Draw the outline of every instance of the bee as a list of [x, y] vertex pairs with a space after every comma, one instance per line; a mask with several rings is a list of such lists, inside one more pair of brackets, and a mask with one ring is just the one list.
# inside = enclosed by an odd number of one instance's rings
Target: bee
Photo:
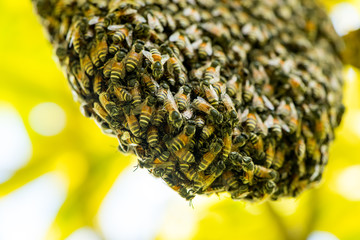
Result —
[[169, 115], [169, 120], [175, 127], [179, 128], [182, 124], [183, 121], [182, 116], [179, 111], [176, 104], [173, 96], [170, 90], [167, 91], [167, 96], [164, 102], [164, 106]]
[[141, 63], [143, 54], [144, 42], [140, 40], [137, 40], [129, 53], [126, 60], [126, 70], [127, 72], [131, 72], [135, 70]]
[[239, 183], [235, 176], [233, 172], [229, 170], [228, 170], [224, 172], [222, 176], [223, 182], [223, 183], [226, 187], [226, 191], [229, 191], [229, 189], [237, 189], [239, 187]]
[[250, 132], [250, 142], [252, 143], [253, 147], [259, 154], [263, 154], [264, 149], [264, 145], [262, 137], [261, 137], [256, 134], [252, 132], [251, 134]]
[[181, 73], [180, 71], [180, 73], [177, 80], [178, 82], [181, 86], [188, 82], [188, 78], [186, 74], [182, 71]]
[[208, 81], [210, 83], [214, 83], [219, 81], [220, 79], [220, 71], [221, 67], [218, 61], [213, 61], [209, 67], [207, 68], [206, 69], [204, 73], [204, 81]]
[[116, 60], [116, 58], [114, 57], [112, 58], [111, 58], [104, 64], [103, 73], [104, 77], [106, 78], [110, 78], [112, 67]]
[[211, 84], [206, 80], [204, 80], [201, 84], [201, 86], [203, 89], [205, 93], [205, 95], [209, 103], [214, 107], [218, 107], [219, 103], [219, 97]]
[[159, 136], [158, 129], [154, 126], [150, 126], [147, 132], [147, 140], [148, 144], [152, 147], [154, 147], [158, 144], [159, 140]]
[[[156, 14], [153, 14], [151, 10], [147, 15], [147, 17], [148, 23], [150, 28], [160, 33], [164, 31], [164, 27], [163, 26], [159, 20], [158, 18], [159, 14], [161, 14], [160, 12], [156, 12]], [[154, 16], [155, 15], [157, 16]]]
[[200, 137], [202, 140], [206, 140], [213, 134], [215, 130], [215, 126], [212, 124], [208, 124], [204, 126], [200, 135]]
[[295, 146], [295, 150], [294, 151], [298, 161], [299, 168], [299, 172], [300, 176], [303, 176], [305, 174], [306, 170], [305, 163], [304, 164], [304, 159], [306, 155], [306, 146], [305, 142], [303, 138], [301, 138], [296, 142]]
[[[217, 166], [215, 172], [208, 176], [204, 177], [203, 183], [202, 190], [206, 190], [218, 177], [220, 177], [223, 172], [225, 168], [225, 164], [224, 166], [219, 165], [221, 166]], [[200, 174], [202, 174], [201, 172]]]
[[120, 50], [121, 46], [118, 44], [112, 43], [109, 47], [108, 52], [109, 50], [109, 53], [113, 55]]
[[151, 64], [152, 75], [153, 75], [155, 79], [160, 79], [162, 76], [164, 72], [164, 68], [163, 67], [164, 63], [168, 61], [169, 59], [169, 55], [161, 55], [161, 54], [158, 49], [154, 48], [152, 48], [149, 52], [145, 50], [143, 52], [144, 56], [149, 60], [150, 60]]
[[201, 129], [205, 126], [205, 120], [201, 115], [197, 115], [194, 121], [195, 121], [196, 126]]
[[162, 126], [163, 122], [165, 117], [166, 111], [165, 109], [158, 109], [153, 115], [152, 122], [155, 126], [159, 127]]
[[[108, 49], [107, 38], [105, 34], [103, 36], [99, 35], [97, 35], [101, 37], [97, 37], [97, 41], [96, 48], [97, 58], [101, 60], [103, 63], [106, 59], [106, 57], [108, 53]], [[99, 65], [94, 64], [98, 67]]]
[[125, 25], [112, 25], [108, 26], [108, 30], [113, 31], [115, 31], [112, 37], [113, 42], [116, 43], [123, 42], [125, 39], [130, 47], [131, 45], [131, 40], [132, 26], [131, 24], [127, 24]]
[[265, 105], [263, 100], [262, 97], [260, 97], [255, 91], [253, 98], [253, 100], [252, 105], [257, 112], [263, 112], [265, 109]]
[[221, 66], [224, 66], [227, 62], [227, 58], [221, 46], [217, 45], [216, 44], [213, 48], [213, 55], [215, 59], [219, 62]]
[[292, 111], [290, 104], [289, 104], [284, 100], [282, 100], [277, 108], [276, 112], [278, 115], [286, 118], [291, 115]]
[[169, 89], [169, 85], [165, 83], [163, 83], [161, 87], [158, 90], [157, 97], [158, 101], [162, 103], [165, 102], [166, 99], [168, 95], [168, 91], [170, 91]]
[[103, 120], [107, 123], [111, 125], [113, 123], [113, 119], [111, 117], [106, 111], [99, 103], [95, 102], [94, 104], [93, 111]]
[[273, 162], [275, 153], [275, 141], [272, 139], [270, 139], [267, 145], [266, 152], [265, 150], [266, 156], [265, 162], [264, 166], [267, 168], [270, 168]]
[[223, 139], [224, 146], [222, 151], [222, 155], [221, 157], [223, 161], [227, 160], [229, 155], [231, 151], [232, 145], [231, 128], [229, 128], [224, 130], [225, 133]]
[[317, 142], [315, 138], [316, 137], [307, 137], [306, 140], [306, 151], [309, 156], [313, 156], [314, 153], [316, 148], [317, 148]]
[[74, 46], [74, 49], [77, 54], [81, 53], [80, 52], [80, 50], [83, 44], [84, 38], [84, 34], [86, 30], [87, 26], [87, 20], [86, 18], [82, 18], [79, 20], [72, 26], [70, 31], [68, 32], [67, 39], [66, 39], [69, 43], [69, 47]]
[[120, 142], [122, 145], [133, 146], [138, 146], [142, 142], [140, 138], [134, 136], [128, 132], [125, 132], [120, 138]]
[[270, 129], [272, 134], [274, 135], [275, 139], [279, 141], [282, 138], [283, 134], [283, 130], [286, 132], [290, 133], [290, 129], [288, 125], [285, 124], [283, 120], [279, 117], [275, 117], [275, 118], [271, 115], [269, 115], [267, 119], [265, 121], [265, 126]]
[[245, 198], [250, 192], [249, 187], [248, 185], [240, 185], [237, 189], [231, 192], [231, 198], [234, 200], [241, 200]]
[[198, 174], [195, 168], [191, 168], [183, 170], [182, 170], [186, 177], [191, 181], [192, 181], [196, 178]]
[[330, 133], [329, 126], [329, 120], [328, 115], [326, 110], [323, 110], [323, 111], [319, 113], [319, 118], [316, 118], [315, 123], [315, 135], [317, 139], [321, 142], [325, 140], [328, 134], [329, 131]]
[[248, 140], [248, 136], [244, 133], [239, 134], [235, 135], [234, 141], [233, 143], [232, 150], [236, 151], [238, 149], [244, 147]]
[[272, 195], [273, 195], [276, 189], [276, 184], [272, 181], [270, 180], [266, 182], [263, 186], [262, 191], [263, 193], [262, 200], [266, 200], [267, 199]]
[[210, 144], [210, 150], [203, 155], [199, 165], [199, 167], [198, 165], [199, 171], [203, 171], [207, 169], [210, 164], [214, 161], [216, 157], [220, 152], [221, 151], [223, 146], [223, 142], [220, 140], [218, 140]]
[[137, 137], [140, 137], [141, 134], [140, 125], [136, 117], [131, 111], [130, 106], [126, 106], [125, 108], [124, 106], [124, 112], [126, 120], [129, 126], [129, 128], [132, 134]]
[[263, 166], [254, 164], [254, 174], [256, 177], [268, 179], [276, 179], [278, 175], [278, 174], [275, 170], [266, 168]]
[[115, 60], [112, 65], [110, 74], [109, 75], [108, 69], [105, 65], [104, 70], [104, 75], [106, 76], [110, 75], [110, 78], [113, 83], [119, 82], [120, 79], [124, 79], [126, 74], [125, 67], [125, 59], [127, 52], [128, 51], [124, 48], [121, 48], [116, 54], [114, 58], [115, 58]]
[[245, 123], [247, 128], [250, 132], [254, 132], [256, 128], [257, 124], [257, 116], [253, 113], [249, 112], [246, 117]]
[[142, 39], [144, 40], [149, 38], [150, 36], [150, 29], [149, 25], [143, 22], [138, 22], [140, 23], [137, 23], [134, 30], [134, 34], [137, 38]]
[[159, 87], [158, 83], [150, 76], [148, 74], [144, 73], [143, 73], [141, 79], [143, 83], [150, 92], [154, 94], [154, 93], [158, 91], [157, 90]]
[[213, 83], [212, 85], [214, 89], [218, 96], [222, 96], [225, 92], [226, 94], [226, 83], [225, 85], [226, 80], [221, 78], [220, 77], [220, 81]]
[[195, 162], [195, 158], [193, 154], [191, 153], [187, 147], [184, 147], [179, 150], [175, 151], [174, 154], [180, 161], [188, 163], [192, 163]]
[[243, 183], [247, 184], [248, 182], [251, 186], [253, 184], [254, 172], [255, 165], [254, 164], [251, 158], [246, 156], [242, 156], [240, 155], [241, 166], [243, 169], [245, 173], [245, 177], [244, 175], [242, 178]]
[[243, 97], [244, 101], [248, 103], [249, 102], [251, 101], [253, 97], [255, 92], [255, 88], [254, 85], [250, 84], [249, 80], [247, 80], [245, 84], [244, 90], [243, 93]]
[[110, 115], [112, 117], [118, 116], [120, 114], [118, 109], [115, 103], [110, 100], [110, 96], [106, 92], [102, 92], [99, 96], [99, 100], [101, 104], [106, 110]]
[[167, 62], [167, 67], [170, 74], [173, 75], [179, 76], [182, 70], [181, 68], [180, 61], [174, 56], [172, 57], [170, 57]]
[[141, 94], [139, 86], [139, 83], [136, 78], [132, 78], [128, 80], [128, 82], [130, 89], [130, 93], [132, 96], [132, 104], [136, 107], [140, 105], [142, 101]]
[[233, 75], [230, 80], [226, 83], [226, 88], [227, 94], [231, 97], [235, 98], [236, 96], [236, 99], [239, 94], [241, 95], [241, 91], [242, 89], [239, 80], [239, 76], [237, 75]]
[[156, 158], [155, 159], [153, 163], [156, 164], [160, 164], [167, 161], [168, 160], [170, 156], [170, 152], [169, 151], [165, 151], [163, 152]]
[[276, 150], [273, 162], [272, 167], [276, 170], [280, 169], [283, 165], [285, 160], [285, 145], [284, 147], [283, 145], [276, 149]]
[[101, 63], [102, 63], [98, 55], [98, 45], [100, 45], [96, 42], [98, 41], [94, 41], [90, 44], [91, 48], [90, 46], [90, 53], [89, 51], [90, 58], [94, 66], [95, 65], [96, 67], [100, 67]]
[[176, 24], [175, 20], [170, 12], [169, 13], [165, 13], [166, 20], [167, 22], [167, 26], [168, 26], [170, 30], [174, 31], [176, 28]]
[[139, 121], [140, 127], [142, 128], [146, 128], [150, 122], [152, 114], [154, 110], [154, 108], [153, 108], [156, 102], [156, 101], [155, 97], [151, 96], [149, 97], [148, 97], [145, 103], [142, 107], [140, 116]]
[[210, 57], [213, 53], [211, 41], [212, 40], [208, 37], [203, 37], [203, 39], [200, 39], [192, 44], [192, 45], [194, 49], [198, 49], [198, 53], [199, 59], [204, 60], [208, 57]]
[[195, 133], [196, 129], [195, 125], [194, 124], [189, 122], [189, 124], [185, 126], [184, 130], [177, 136], [168, 142], [166, 144], [167, 148], [172, 152], [178, 151], [179, 150], [186, 146], [191, 140]]
[[184, 86], [180, 88], [179, 92], [175, 95], [175, 99], [179, 110], [182, 111], [184, 111], [189, 106], [190, 100], [190, 96], [191, 88], [187, 86]]
[[122, 87], [118, 84], [114, 84], [116, 85], [113, 85], [113, 91], [115, 95], [121, 103], [122, 102], [131, 102], [132, 100], [132, 96], [126, 89]]
[[212, 116], [216, 123], [221, 123], [223, 119], [223, 116], [211, 105], [205, 100], [202, 98], [198, 96], [192, 103], [192, 104], [194, 108], [207, 114]]
[[237, 118], [237, 113], [234, 105], [232, 100], [228, 94], [225, 93], [221, 95], [222, 103], [223, 103], [226, 109], [227, 115], [227, 117], [233, 120], [236, 120]]
[[80, 64], [82, 71], [85, 71], [87, 75], [92, 76], [94, 75], [94, 68], [90, 58], [86, 52], [87, 51], [84, 50], [80, 51]]

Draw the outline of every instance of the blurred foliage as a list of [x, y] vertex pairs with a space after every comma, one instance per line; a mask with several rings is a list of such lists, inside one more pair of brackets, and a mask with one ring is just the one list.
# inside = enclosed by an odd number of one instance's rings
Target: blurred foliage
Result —
[[[1, 74], [0, 101], [10, 102], [20, 114], [32, 142], [33, 154], [28, 163], [20, 169], [7, 181], [0, 184], [0, 198], [47, 172], [57, 171], [62, 173], [67, 184], [67, 197], [49, 231], [48, 239], [63, 239], [77, 229], [88, 225], [100, 231], [95, 217], [103, 199], [122, 170], [130, 164], [136, 165], [131, 156], [123, 156], [118, 153], [116, 139], [105, 136], [93, 122], [81, 115], [78, 104], [74, 102], [64, 77], [52, 59], [52, 50], [32, 9], [31, 2], [27, 0], [19, 1], [0, 1], [0, 28], [2, 33], [0, 40], [0, 70]], [[333, 190], [338, 175], [345, 168], [359, 163], [360, 155], [360, 133], [353, 130], [359, 120], [360, 106], [360, 96], [359, 71], [355, 70], [355, 80], [345, 82], [345, 103], [347, 109], [342, 126], [337, 131], [337, 138], [331, 149], [330, 162], [324, 177], [325, 181], [318, 189], [308, 191], [297, 199], [287, 199], [272, 203], [254, 204], [232, 201], [226, 197], [213, 197], [203, 205], [199, 204], [195, 206], [196, 226], [191, 236], [195, 239], [264, 239], [264, 235], [269, 239], [305, 239], [312, 230], [329, 231], [341, 239], [360, 239], [360, 230], [358, 218], [360, 211], [359, 202], [350, 201]], [[65, 129], [57, 135], [49, 137], [41, 136], [30, 127], [28, 117], [32, 108], [41, 102], [54, 102], [65, 110], [67, 118]], [[325, 6], [330, 10], [332, 5], [344, 1], [332, 0], [324, 1]], [[352, 3], [360, 10], [360, 1], [346, 1]], [[157, 239], [168, 239], [160, 230]], [[350, 71], [348, 66], [344, 71], [345, 75]]]

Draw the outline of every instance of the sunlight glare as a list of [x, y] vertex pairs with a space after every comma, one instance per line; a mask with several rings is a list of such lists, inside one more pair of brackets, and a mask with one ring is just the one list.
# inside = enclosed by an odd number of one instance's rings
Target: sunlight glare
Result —
[[360, 26], [360, 16], [358, 11], [352, 4], [348, 3], [340, 3], [335, 5], [332, 9], [330, 13], [330, 17], [334, 26], [336, 32], [341, 36], [345, 35], [346, 34], [351, 31], [358, 29]]
[[340, 173], [337, 178], [336, 185], [336, 191], [344, 197], [349, 200], [354, 201], [360, 201], [360, 165], [355, 165], [347, 168]]

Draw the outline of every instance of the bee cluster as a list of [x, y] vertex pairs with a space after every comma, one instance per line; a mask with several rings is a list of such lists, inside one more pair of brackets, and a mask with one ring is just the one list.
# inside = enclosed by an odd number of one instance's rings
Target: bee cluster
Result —
[[311, 0], [273, 0], [269, 1], [241, 0], [68, 0], [32, 0], [48, 33], [75, 97], [80, 103], [84, 115], [95, 120], [104, 132], [118, 138], [120, 151], [137, 154], [139, 167], [148, 169], [151, 174], [162, 179], [183, 197], [190, 201], [197, 194], [230, 193], [232, 198], [254, 201], [297, 195], [305, 189], [319, 182], [328, 160], [329, 145], [334, 138], [334, 129], [339, 125], [344, 109], [342, 102], [342, 64], [338, 57], [341, 43], [325, 13]]

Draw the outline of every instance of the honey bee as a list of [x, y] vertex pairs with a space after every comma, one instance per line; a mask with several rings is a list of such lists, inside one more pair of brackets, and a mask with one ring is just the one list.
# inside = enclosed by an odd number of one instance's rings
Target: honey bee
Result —
[[127, 24], [125, 25], [112, 25], [108, 26], [108, 30], [113, 31], [114, 31], [114, 33], [112, 37], [113, 42], [116, 43], [123, 42], [125, 39], [130, 47], [131, 45], [131, 40], [132, 26], [131, 24]]
[[177, 128], [179, 128], [182, 124], [183, 121], [182, 116], [179, 111], [176, 104], [173, 96], [170, 90], [167, 91], [167, 96], [164, 102], [164, 106], [169, 115], [169, 121]]
[[209, 37], [205, 37], [202, 39], [200, 39], [192, 44], [193, 48], [198, 49], [198, 53], [199, 59], [204, 60], [208, 57], [210, 57], [213, 53], [212, 47], [211, 40]]
[[140, 105], [142, 101], [141, 94], [139, 86], [139, 83], [136, 78], [132, 78], [128, 80], [128, 83], [130, 88], [130, 92], [132, 96], [132, 104], [136, 107]]
[[150, 122], [153, 111], [154, 111], [153, 106], [155, 105], [156, 101], [155, 97], [151, 96], [149, 97], [148, 97], [145, 103], [142, 107], [140, 116], [139, 121], [140, 127], [142, 128], [146, 128]]
[[161, 14], [160, 12], [156, 12], [152, 13], [152, 11], [148, 11], [150, 12], [147, 15], [148, 25], [149, 23], [150, 28], [160, 33], [164, 31], [164, 28], [160, 21], [159, 22], [158, 16], [162, 15]]
[[153, 147], [157, 145], [159, 141], [159, 136], [158, 129], [154, 126], [150, 126], [147, 132], [147, 141], [150, 146]]
[[288, 126], [280, 119], [282, 118], [276, 117], [275, 118], [271, 115], [269, 115], [267, 119], [265, 121], [265, 125], [270, 129], [272, 134], [274, 135], [275, 139], [279, 141], [282, 138], [283, 134], [283, 130], [287, 132], [290, 132], [290, 130]]
[[244, 101], [248, 103], [249, 102], [251, 101], [253, 97], [255, 92], [255, 88], [254, 85], [250, 84], [249, 80], [247, 80], [245, 84], [244, 90], [243, 93], [243, 97]]
[[248, 136], [244, 133], [239, 134], [235, 135], [234, 142], [233, 141], [232, 151], [234, 151], [239, 150], [237, 149], [244, 147], [248, 140]]
[[132, 95], [124, 88], [117, 84], [116, 84], [114, 85], [113, 86], [113, 91], [115, 95], [121, 103], [122, 102], [131, 102], [132, 100]]
[[219, 97], [211, 84], [206, 80], [204, 80], [201, 84], [201, 86], [203, 89], [205, 93], [205, 95], [210, 104], [214, 107], [218, 107], [219, 103]]
[[212, 85], [218, 96], [220, 96], [224, 94], [225, 92], [226, 94], [226, 83], [225, 85], [226, 80], [221, 78], [220, 77], [220, 81], [213, 83]]
[[267, 145], [266, 152], [265, 150], [266, 156], [265, 162], [264, 166], [267, 168], [270, 168], [273, 162], [275, 153], [275, 141], [271, 139], [270, 139]]
[[96, 67], [100, 67], [101, 63], [102, 63], [98, 55], [98, 51], [97, 47], [98, 47], [97, 41], [93, 41], [90, 45], [90, 53], [89, 51], [90, 58], [94, 66], [95, 65]]
[[166, 13], [165, 15], [167, 23], [167, 27], [168, 26], [170, 30], [174, 31], [176, 28], [176, 24], [175, 20], [171, 14], [172, 13]]
[[145, 73], [143, 73], [141, 79], [143, 83], [147, 88], [150, 92], [151, 93], [155, 94], [153, 93], [157, 92], [157, 90], [159, 87], [158, 83], [153, 79], [152, 78], [152, 77]]
[[181, 72], [181, 66], [179, 61], [176, 57], [172, 56], [174, 57], [170, 57], [167, 62], [167, 67], [169, 71], [170, 74], [173, 75], [179, 76]]
[[254, 132], [256, 128], [257, 124], [257, 116], [253, 113], [249, 112], [246, 117], [245, 123], [247, 128], [250, 132]]
[[121, 135], [120, 139], [120, 143], [123, 145], [132, 146], [137, 146], [142, 142], [140, 138], [134, 136], [128, 132], [125, 132], [125, 133]]
[[201, 115], [197, 115], [194, 121], [195, 121], [196, 126], [201, 129], [205, 126], [205, 120]]
[[101, 105], [96, 102], [94, 104], [93, 111], [102, 119], [106, 122], [111, 125], [113, 123], [113, 119], [111, 117]]
[[141, 65], [143, 54], [144, 42], [140, 40], [137, 40], [129, 53], [126, 60], [126, 70], [127, 72], [131, 72], [135, 70], [139, 65]]
[[152, 122], [154, 125], [158, 127], [162, 126], [163, 122], [165, 117], [166, 111], [165, 109], [158, 109], [153, 115]]
[[169, 55], [161, 55], [161, 54], [158, 49], [154, 48], [152, 48], [149, 52], [145, 50], [143, 52], [144, 56], [152, 63], [151, 65], [152, 75], [153, 75], [155, 79], [159, 79], [162, 77], [164, 70], [163, 66], [165, 62], [167, 62], [169, 59]]
[[221, 123], [223, 119], [223, 116], [211, 105], [205, 100], [202, 98], [198, 96], [192, 103], [192, 104], [194, 108], [207, 114], [212, 116], [216, 123]]
[[105, 76], [109, 76], [110, 75], [110, 78], [113, 83], [115, 83], [119, 82], [120, 79], [124, 79], [126, 74], [125, 63], [125, 59], [127, 52], [128, 51], [124, 48], [121, 48], [120, 51], [118, 51], [114, 58], [115, 58], [115, 60], [111, 66], [109, 74], [109, 68], [105, 66], [104, 68], [104, 72], [103, 72]]
[[160, 164], [167, 161], [168, 160], [170, 156], [170, 152], [169, 151], [165, 151], [163, 152], [156, 158], [155, 159], [153, 163], [156, 164]]
[[224, 130], [225, 133], [223, 139], [224, 146], [222, 151], [222, 155], [221, 157], [223, 161], [227, 160], [229, 155], [231, 151], [232, 145], [232, 138], [230, 134], [231, 134], [231, 128], [229, 128]]
[[110, 100], [110, 95], [105, 92], [104, 92], [99, 95], [99, 100], [101, 104], [106, 110], [110, 115], [112, 117], [118, 116], [120, 114], [118, 109], [115, 103]]
[[191, 168], [183, 170], [182, 170], [186, 177], [191, 181], [192, 181], [196, 178], [198, 174], [195, 168]]
[[256, 153], [263, 154], [264, 146], [263, 140], [262, 137], [260, 137], [256, 134], [252, 132], [251, 134], [250, 132], [250, 140], [253, 146], [253, 148], [258, 152]]
[[215, 130], [215, 126], [212, 124], [208, 124], [204, 126], [200, 135], [200, 137], [202, 140], [206, 140], [213, 134]]
[[109, 47], [109, 49], [108, 50], [111, 55], [113, 55], [120, 50], [121, 46], [118, 44], [112, 43]]
[[195, 133], [196, 129], [195, 124], [189, 122], [189, 124], [185, 126], [184, 130], [177, 136], [168, 142], [166, 144], [167, 148], [172, 152], [178, 151], [179, 150], [186, 146], [191, 140]]
[[316, 148], [317, 148], [317, 143], [315, 137], [307, 137], [306, 140], [306, 152], [307, 152], [309, 156], [313, 156], [314, 153]]
[[262, 190], [263, 194], [262, 199], [263, 201], [267, 199], [274, 193], [276, 189], [276, 184], [272, 181], [270, 180], [266, 182], [263, 186]]
[[[202, 190], [206, 190], [218, 177], [220, 177], [223, 172], [225, 168], [225, 165], [221, 166], [222, 165], [218, 166], [217, 165], [216, 170], [212, 174], [205, 177], [204, 178], [203, 183]], [[201, 172], [200, 174], [202, 174]]]
[[315, 135], [317, 139], [321, 142], [325, 140], [328, 134], [329, 131], [330, 133], [329, 126], [329, 120], [328, 115], [326, 110], [323, 110], [323, 111], [319, 113], [319, 118], [316, 118], [315, 123]]
[[184, 147], [179, 150], [174, 152], [174, 154], [180, 161], [188, 163], [192, 163], [195, 162], [195, 158], [193, 154], [191, 153], [187, 147]]
[[149, 38], [150, 36], [150, 29], [149, 25], [143, 22], [138, 22], [140, 23], [137, 23], [134, 30], [134, 34], [136, 37], [137, 38], [145, 40]]
[[226, 88], [227, 94], [231, 97], [238, 97], [236, 96], [241, 95], [241, 88], [239, 80], [239, 76], [235, 75], [233, 75], [230, 80], [226, 83]]
[[124, 112], [126, 119], [127, 122], [129, 126], [129, 128], [132, 134], [137, 137], [140, 137], [141, 134], [140, 125], [136, 117], [131, 111], [130, 106], [126, 106], [125, 108], [124, 106]]
[[241, 200], [245, 198], [250, 192], [249, 187], [248, 185], [240, 185], [237, 189], [231, 192], [231, 198], [234, 200]]
[[262, 97], [261, 97], [255, 92], [253, 96], [253, 100], [252, 105], [255, 109], [255, 110], [259, 112], [263, 112], [265, 109], [265, 105], [263, 100]]
[[158, 90], [157, 97], [158, 101], [162, 103], [165, 102], [166, 99], [168, 95], [168, 91], [170, 91], [169, 89], [169, 85], [165, 83], [164, 82]]
[[199, 171], [203, 171], [207, 169], [210, 164], [214, 161], [216, 157], [220, 152], [221, 151], [223, 146], [223, 142], [220, 140], [218, 140], [210, 144], [210, 150], [203, 155], [198, 168], [199, 168]]
[[85, 18], [81, 18], [72, 26], [70, 31], [69, 31], [67, 36], [66, 39], [69, 43], [69, 47], [75, 46], [74, 47], [74, 49], [77, 54], [79, 54], [82, 46], [84, 42], [84, 34], [87, 28], [87, 19]]
[[254, 174], [256, 177], [268, 179], [276, 179], [278, 177], [278, 173], [275, 170], [266, 168], [260, 165], [254, 165]]
[[80, 51], [80, 64], [82, 71], [85, 71], [87, 75], [92, 76], [94, 75], [94, 68], [90, 58], [86, 52], [87, 51], [84, 50]]
[[179, 110], [182, 111], [183, 111], [188, 108], [190, 101], [190, 96], [191, 88], [187, 86], [184, 86], [180, 88], [179, 92], [175, 95], [175, 99]]
[[231, 189], [237, 189], [239, 187], [239, 183], [235, 176], [233, 172], [229, 170], [228, 170], [224, 172], [222, 176], [223, 183], [226, 187], [226, 190], [229, 191]]
[[106, 83], [99, 72], [98, 71], [95, 75], [94, 79], [93, 88], [93, 92], [97, 94], [98, 95], [99, 95], [103, 92], [104, 88], [104, 86]]
[[219, 62], [217, 61], [213, 61], [209, 67], [207, 67], [204, 73], [204, 81], [208, 81], [210, 83], [214, 83], [219, 81], [220, 79], [220, 71], [221, 67]]
[[238, 119], [237, 118], [237, 113], [234, 105], [233, 102], [228, 94], [225, 93], [221, 95], [222, 103], [223, 103], [226, 109], [227, 115], [228, 118], [234, 120]]
[[221, 46], [217, 45], [216, 44], [213, 48], [213, 55], [215, 59], [219, 62], [221, 66], [224, 66], [227, 62], [227, 58]]
[[[105, 34], [103, 36], [101, 35], [97, 35], [101, 37], [97, 37], [96, 50], [98, 60], [99, 58], [103, 63], [106, 59], [106, 57], [108, 53], [108, 49], [107, 38]], [[99, 66], [98, 64], [97, 66]]]
[[280, 169], [283, 165], [285, 160], [285, 145], [284, 147], [283, 145], [276, 149], [276, 150], [273, 162], [272, 167], [276, 170]]

